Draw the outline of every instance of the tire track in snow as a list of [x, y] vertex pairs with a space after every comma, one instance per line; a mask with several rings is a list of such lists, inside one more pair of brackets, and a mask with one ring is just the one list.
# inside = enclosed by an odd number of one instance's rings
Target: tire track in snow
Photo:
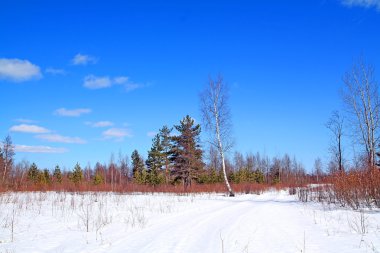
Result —
[[[172, 252], [206, 252], [205, 247], [209, 248], [213, 252], [219, 252], [221, 248], [219, 236], [220, 231], [235, 221], [242, 213], [246, 212], [245, 206], [250, 204], [247, 202], [238, 202], [233, 204], [229, 201], [221, 201], [215, 200], [216, 203], [210, 208], [202, 209], [198, 211], [186, 212], [165, 220], [150, 227], [134, 233], [124, 240], [114, 243], [110, 252], [120, 252], [123, 248], [125, 252], [155, 252], [159, 253]], [[217, 249], [214, 247], [220, 247]]]
[[[321, 229], [313, 223], [313, 218], [301, 212], [302, 204], [288, 199], [282, 199], [275, 194], [269, 198], [263, 199], [259, 196], [251, 195], [246, 197], [231, 199], [197, 200], [194, 207], [179, 213], [172, 214], [141, 230], [128, 234], [125, 238], [114, 243], [106, 252], [176, 253], [197, 252], [207, 253], [222, 252], [222, 239], [225, 253], [250, 252], [302, 252], [306, 247], [306, 252], [333, 252], [333, 250], [319, 245], [322, 240], [328, 241], [327, 245], [334, 245], [336, 238], [326, 237]], [[304, 247], [304, 234], [306, 234], [305, 243]]]

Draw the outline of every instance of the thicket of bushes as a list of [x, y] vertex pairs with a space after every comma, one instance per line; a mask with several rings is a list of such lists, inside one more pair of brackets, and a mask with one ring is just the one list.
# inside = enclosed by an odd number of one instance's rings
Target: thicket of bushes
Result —
[[317, 201], [329, 204], [335, 204], [344, 207], [348, 207], [355, 210], [363, 208], [380, 208], [380, 171], [376, 167], [371, 169], [359, 170], [352, 170], [348, 172], [336, 172], [328, 177], [325, 184], [300, 188], [298, 194], [300, 200], [305, 202], [310, 201]]

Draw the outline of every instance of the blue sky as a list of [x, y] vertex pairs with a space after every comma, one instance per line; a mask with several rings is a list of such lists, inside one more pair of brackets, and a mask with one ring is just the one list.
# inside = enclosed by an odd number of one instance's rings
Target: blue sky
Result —
[[0, 137], [10, 134], [16, 147], [16, 161], [25, 159], [51, 169], [57, 164], [71, 169], [77, 162], [83, 164], [108, 161], [112, 152], [117, 158], [119, 151], [128, 155], [136, 148], [145, 156], [151, 144], [152, 134], [165, 124], [171, 126], [188, 114], [200, 121], [198, 94], [207, 83], [208, 77], [221, 73], [230, 86], [231, 98], [230, 103], [234, 128], [235, 149], [243, 153], [259, 151], [270, 156], [287, 154], [294, 155], [310, 170], [316, 157], [328, 160], [329, 133], [324, 126], [332, 111], [343, 108], [339, 92], [342, 85], [342, 76], [361, 55], [375, 67], [380, 65], [380, 0], [318, 1], [206, 1], [112, 1], [28, 1], [6, 0], [1, 2], [0, 15], [0, 85], [1, 89], [0, 124]]

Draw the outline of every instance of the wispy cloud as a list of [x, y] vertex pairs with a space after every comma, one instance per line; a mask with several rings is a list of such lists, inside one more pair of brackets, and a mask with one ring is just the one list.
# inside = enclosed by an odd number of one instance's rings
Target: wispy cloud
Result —
[[153, 137], [158, 133], [154, 131], [153, 131], [149, 131], [147, 134], [148, 137]]
[[51, 131], [47, 129], [46, 128], [35, 125], [23, 124], [19, 124], [21, 125], [16, 125], [11, 127], [9, 130], [12, 132], [16, 132], [31, 133], [48, 133]]
[[125, 86], [125, 90], [128, 92], [135, 91], [133, 90], [139, 89], [145, 87], [145, 85], [136, 83], [127, 83]]
[[44, 134], [42, 135], [37, 135], [36, 138], [50, 142], [62, 143], [81, 144], [85, 144], [86, 142], [86, 141], [78, 137], [72, 137], [64, 136], [57, 134]]
[[353, 7], [357, 6], [360, 7], [369, 8], [373, 7], [380, 11], [380, 0], [342, 0], [342, 4], [346, 6]]
[[115, 77], [113, 80], [114, 83], [117, 84], [124, 84], [128, 82], [129, 78], [125, 76], [118, 76], [120, 77]]
[[19, 145], [15, 145], [15, 152], [19, 152], [34, 153], [64, 153], [68, 152], [68, 150], [64, 148], [58, 148], [46, 146], [37, 146]]
[[104, 139], [112, 139], [116, 141], [120, 141], [124, 140], [125, 137], [133, 137], [133, 136], [130, 130], [126, 128], [110, 128], [102, 133]]
[[60, 116], [71, 117], [78, 117], [82, 115], [82, 114], [86, 114], [91, 113], [91, 109], [85, 108], [81, 108], [69, 110], [65, 108], [59, 108], [53, 113]]
[[112, 86], [112, 82], [110, 78], [108, 77], [97, 77], [93, 75], [89, 75], [84, 78], [84, 82], [83, 86], [90, 89], [99, 89], [106, 88]]
[[31, 123], [35, 123], [38, 121], [28, 119], [20, 118], [16, 119], [14, 121], [22, 123], [31, 124]]
[[72, 60], [72, 64], [75, 65], [82, 65], [93, 64], [97, 63], [98, 59], [94, 57], [89, 55], [86, 55], [78, 53], [79, 54], [76, 54]]
[[87, 75], [84, 79], [83, 86], [89, 89], [97, 89], [108, 88], [115, 85], [121, 85], [125, 87], [125, 92], [130, 92], [134, 90], [146, 87], [147, 85], [136, 83], [130, 81], [129, 77], [125, 76], [119, 76], [112, 78], [111, 78], [107, 76], [101, 76], [101, 77], [93, 75]]
[[63, 69], [52, 68], [50, 67], [51, 68], [47, 68], [46, 67], [45, 72], [53, 75], [65, 75], [66, 73], [67, 72]]
[[0, 79], [3, 79], [16, 82], [20, 82], [27, 81], [33, 79], [37, 79], [42, 77], [41, 70], [40, 72], [40, 67], [34, 64], [27, 60], [13, 59], [0, 58]]
[[147, 87], [149, 85], [138, 83], [136, 83], [130, 80], [130, 78], [126, 76], [120, 76], [113, 78], [113, 84], [122, 85], [124, 85], [125, 89], [127, 92], [135, 90], [141, 88]]
[[97, 122], [85, 122], [85, 124], [95, 128], [108, 127], [113, 126], [114, 124], [113, 122], [109, 121], [99, 121]]

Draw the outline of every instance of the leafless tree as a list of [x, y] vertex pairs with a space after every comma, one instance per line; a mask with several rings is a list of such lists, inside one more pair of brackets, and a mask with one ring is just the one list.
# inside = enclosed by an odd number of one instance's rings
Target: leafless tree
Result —
[[234, 154], [234, 166], [236, 171], [238, 171], [244, 169], [246, 165], [245, 162], [243, 155], [241, 153], [236, 151]]
[[207, 162], [208, 167], [215, 170], [216, 171], [218, 171], [221, 165], [220, 157], [219, 156], [218, 152], [215, 148], [215, 147], [211, 145], [206, 156]]
[[358, 139], [359, 143], [363, 145], [368, 163], [371, 168], [375, 167], [375, 163], [376, 148], [378, 144], [379, 116], [379, 106], [378, 85], [374, 77], [374, 68], [362, 60], [355, 64], [349, 72], [347, 72], [343, 79], [345, 86], [345, 88], [343, 97], [348, 109], [352, 116], [352, 125], [355, 129], [355, 135]]
[[111, 191], [114, 191], [115, 181], [114, 183], [115, 179], [115, 170], [116, 170], [115, 166], [116, 168], [114, 153], [111, 153], [110, 161], [109, 164], [108, 168], [110, 175], [110, 181], [111, 187]]
[[282, 182], [289, 182], [289, 177], [291, 173], [291, 160], [288, 154], [285, 154], [282, 159], [281, 162], [282, 166], [281, 164], [282, 169], [281, 178]]
[[216, 147], [221, 158], [222, 164], [222, 168], [224, 176], [224, 180], [230, 196], [234, 196], [234, 193], [228, 181], [226, 172], [225, 153], [232, 147], [231, 134], [232, 127], [228, 99], [228, 92], [227, 87], [223, 80], [222, 76], [219, 75], [216, 80], [210, 78], [206, 89], [200, 94], [201, 106], [201, 111], [204, 124], [206, 128], [212, 135], [210, 143]]
[[11, 137], [8, 135], [4, 140], [3, 144], [2, 155], [3, 164], [2, 173], [3, 171], [2, 179], [2, 183], [4, 184], [6, 180], [6, 177], [12, 167], [13, 163], [13, 159], [15, 154], [14, 150], [14, 146], [12, 142]]
[[126, 154], [125, 157], [119, 150], [119, 159], [118, 161], [120, 169], [119, 180], [120, 184], [122, 184], [122, 185], [127, 183], [127, 181], [129, 173], [129, 158]]
[[333, 161], [336, 165], [337, 164], [339, 172], [344, 170], [343, 163], [343, 150], [342, 145], [343, 129], [344, 119], [340, 115], [338, 111], [334, 111], [328, 122], [326, 123], [326, 127], [331, 131], [332, 135], [331, 143], [330, 146], [329, 150], [333, 157]]
[[322, 162], [321, 157], [320, 159], [319, 157], [315, 159], [314, 164], [314, 175], [316, 176], [316, 180], [318, 184], [323, 173], [322, 168]]

